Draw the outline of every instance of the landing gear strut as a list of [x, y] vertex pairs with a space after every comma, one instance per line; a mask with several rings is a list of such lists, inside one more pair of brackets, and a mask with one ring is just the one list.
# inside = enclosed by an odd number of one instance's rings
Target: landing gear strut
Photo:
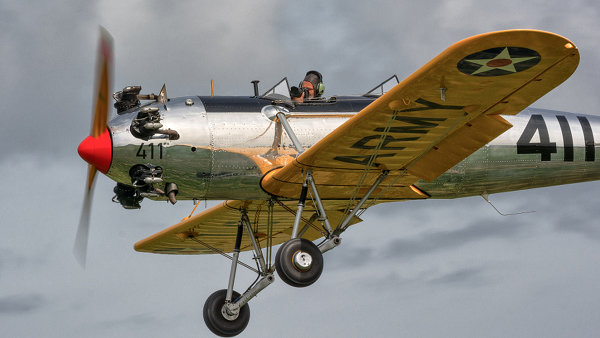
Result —
[[[306, 287], [317, 281], [323, 270], [323, 253], [334, 248], [340, 244], [341, 240], [338, 236], [349, 226], [353, 218], [379, 185], [387, 176], [390, 171], [383, 171], [360, 201], [348, 213], [342, 222], [333, 230], [328, 219], [312, 175], [311, 170], [307, 170], [300, 197], [292, 230], [291, 239], [280, 246], [275, 258], [275, 268], [283, 281], [294, 287]], [[274, 281], [273, 269], [270, 265], [270, 251], [271, 245], [267, 243], [267, 255], [269, 262], [268, 267], [258, 245], [245, 210], [241, 210], [241, 218], [238, 224], [236, 240], [232, 258], [222, 252], [218, 252], [232, 259], [228, 288], [213, 293], [207, 300], [204, 306], [203, 316], [207, 326], [214, 333], [220, 336], [227, 337], [235, 336], [243, 331], [249, 322], [250, 312], [248, 302], [262, 290]], [[240, 262], [243, 265], [257, 272], [259, 276], [256, 282], [241, 295], [233, 290], [244, 225], [245, 226], [254, 250], [255, 259], [257, 260], [258, 271]], [[318, 218], [326, 232], [325, 240], [318, 246], [308, 240], [301, 237], [307, 227], [300, 230], [300, 224], [307, 196], [309, 185], [316, 205]], [[277, 112], [277, 117], [288, 134], [299, 154], [305, 151], [286, 121], [284, 112]], [[272, 203], [269, 203], [268, 229], [272, 229]], [[267, 237], [272, 239], [272, 234], [268, 230]]]
[[[276, 270], [283, 281], [292, 286], [303, 287], [313, 284], [319, 277], [323, 269], [323, 262], [322, 253], [334, 248], [342, 242], [339, 236], [349, 225], [353, 218], [377, 187], [387, 176], [390, 171], [383, 171], [369, 190], [340, 224], [333, 230], [329, 221], [310, 169], [308, 169], [302, 187], [290, 240], [284, 243], [277, 252], [275, 262]], [[308, 192], [309, 185], [317, 208], [318, 216], [327, 235], [324, 241], [318, 247], [308, 240], [298, 237], [302, 232], [299, 228]], [[276, 116], [288, 135], [299, 155], [303, 153], [304, 149], [285, 117], [285, 111], [277, 111]]]
[[[294, 222], [292, 230], [291, 239], [281, 245], [276, 254], [275, 261], [275, 266], [278, 274], [283, 281], [288, 284], [295, 287], [305, 287], [314, 283], [321, 275], [323, 268], [323, 258], [320, 249], [313, 243], [307, 239], [299, 238], [299, 226], [306, 200], [309, 182], [314, 184], [309, 173], [307, 178], [303, 184]], [[331, 228], [325, 216], [326, 231], [331, 235]], [[318, 197], [315, 186], [313, 193]]]
[[[203, 317], [208, 328], [215, 334], [224, 337], [229, 337], [237, 335], [243, 331], [249, 322], [250, 312], [248, 302], [261, 291], [273, 282], [274, 278], [272, 269], [267, 268], [264, 258], [255, 238], [246, 212], [242, 209], [242, 214], [238, 226], [230, 273], [228, 288], [214, 292], [206, 301], [203, 310]], [[243, 231], [244, 226], [245, 226], [253, 247], [259, 270], [255, 270], [259, 275], [259, 279], [245, 292], [241, 295], [233, 290], [238, 262]]]

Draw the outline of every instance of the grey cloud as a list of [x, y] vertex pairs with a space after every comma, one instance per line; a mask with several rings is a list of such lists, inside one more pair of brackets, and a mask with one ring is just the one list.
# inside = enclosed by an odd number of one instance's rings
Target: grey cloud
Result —
[[357, 269], [362, 267], [366, 264], [372, 262], [376, 254], [375, 248], [369, 247], [359, 247], [349, 246], [344, 250], [335, 250], [328, 253], [326, 260], [326, 269], [332, 271], [340, 269]]
[[[6, 280], [10, 274], [16, 271], [21, 271], [26, 270], [32, 267], [38, 267], [43, 264], [43, 258], [37, 256], [31, 257], [24, 254], [13, 249], [5, 248], [0, 246], [0, 281]], [[10, 235], [7, 231], [5, 235], [10, 236]]]
[[383, 256], [388, 258], [395, 257], [412, 257], [444, 250], [460, 247], [470, 243], [487, 239], [506, 239], [515, 237], [523, 234], [523, 224], [518, 221], [508, 222], [489, 221], [484, 223], [475, 223], [459, 230], [439, 231], [433, 231], [425, 234], [413, 239], [397, 239], [392, 241], [383, 252]]
[[373, 285], [377, 285], [381, 287], [387, 287], [404, 289], [419, 288], [438, 288], [447, 287], [474, 288], [492, 284], [492, 280], [486, 276], [486, 268], [479, 266], [461, 267], [451, 268], [445, 267], [443, 270], [439, 268], [427, 268], [423, 271], [413, 272], [406, 271], [402, 272], [393, 270], [383, 274], [379, 274], [375, 281], [370, 277], [357, 279], [357, 282], [367, 287]]
[[396, 288], [414, 281], [410, 279], [402, 276], [401, 276], [395, 271], [388, 271], [387, 273], [379, 275], [374, 279], [373, 278], [363, 279], [361, 283], [363, 287], [369, 287], [372, 285], [377, 285], [378, 287], [389, 288]]
[[583, 216], [575, 217], [570, 217], [563, 216], [559, 220], [555, 226], [555, 230], [562, 232], [575, 233], [583, 236], [583, 237], [597, 241], [600, 241], [600, 226], [597, 222], [598, 218], [592, 218]]
[[[75, 142], [79, 137], [65, 121], [77, 121], [88, 128], [91, 111], [90, 100], [92, 96], [91, 84], [79, 82], [93, 72], [93, 59], [82, 60], [88, 49], [95, 49], [95, 43], [87, 37], [95, 28], [93, 15], [94, 7], [77, 1], [65, 0], [49, 2], [37, 2], [33, 5], [20, 2], [4, 2], [0, 5], [3, 12], [10, 13], [10, 20], [3, 25], [0, 48], [3, 61], [0, 65], [0, 72], [3, 76], [3, 80], [0, 84], [3, 94], [3, 123], [12, 128], [7, 128], [1, 136], [0, 149], [5, 154], [25, 152], [30, 153], [55, 153], [64, 151], [67, 143], [62, 140]], [[83, 105], [87, 119], [79, 119]], [[56, 133], [61, 133], [63, 138], [57, 138]]]
[[470, 267], [456, 270], [436, 277], [429, 280], [428, 283], [432, 284], [447, 285], [458, 285], [468, 287], [475, 287], [479, 285], [487, 283], [487, 281], [483, 273], [484, 269], [477, 267]]
[[442, 251], [455, 249], [469, 244], [491, 239], [507, 239], [526, 236], [527, 228], [526, 224], [519, 220], [505, 222], [495, 221], [473, 222], [464, 228], [449, 230], [432, 230], [417, 236], [412, 236], [403, 238], [391, 239], [392, 234], [389, 234], [384, 246], [380, 248], [354, 244], [342, 245], [343, 250], [335, 250], [327, 255], [327, 269], [333, 271], [339, 269], [352, 269], [359, 268], [382, 259], [386, 260], [399, 258], [412, 259]]
[[39, 294], [29, 294], [27, 295], [13, 295], [2, 297], [0, 299], [0, 314], [8, 315], [15, 314], [19, 314], [31, 312], [41, 307], [45, 304], [44, 298]]
[[597, 195], [596, 191], [600, 188], [600, 182], [589, 182], [569, 186], [567, 192], [563, 194], [558, 198], [553, 194], [548, 193], [544, 194], [538, 189], [520, 192], [522, 206], [512, 207], [523, 209], [533, 209], [539, 211], [525, 219], [529, 219], [537, 224], [542, 224], [561, 233], [571, 233], [578, 234], [588, 239], [597, 241], [600, 240], [600, 227], [597, 220], [600, 219], [600, 210], [597, 206]]
[[111, 330], [123, 326], [129, 327], [134, 326], [147, 326], [153, 324], [157, 324], [158, 319], [149, 313], [142, 313], [131, 315], [126, 317], [113, 320], [108, 320], [100, 322], [97, 326], [104, 329]]

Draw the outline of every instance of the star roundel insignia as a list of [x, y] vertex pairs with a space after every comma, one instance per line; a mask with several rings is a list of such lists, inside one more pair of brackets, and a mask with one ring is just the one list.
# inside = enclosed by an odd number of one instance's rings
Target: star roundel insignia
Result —
[[541, 56], [537, 52], [533, 50], [521, 47], [496, 47], [469, 55], [461, 60], [457, 65], [458, 70], [468, 75], [479, 76], [498, 76], [512, 74], [526, 70], [536, 65], [541, 60]]

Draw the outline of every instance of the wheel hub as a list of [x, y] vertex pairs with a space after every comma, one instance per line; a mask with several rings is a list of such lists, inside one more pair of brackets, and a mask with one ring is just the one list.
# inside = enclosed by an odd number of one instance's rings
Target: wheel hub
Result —
[[230, 320], [228, 321], [233, 321], [238, 318], [239, 314], [239, 308], [238, 311], [232, 311], [226, 302], [221, 309], [221, 313], [225, 319]]
[[300, 271], [304, 272], [310, 270], [310, 269], [312, 265], [312, 257], [309, 253], [302, 251], [296, 251], [298, 252], [294, 253], [293, 258], [294, 267]]

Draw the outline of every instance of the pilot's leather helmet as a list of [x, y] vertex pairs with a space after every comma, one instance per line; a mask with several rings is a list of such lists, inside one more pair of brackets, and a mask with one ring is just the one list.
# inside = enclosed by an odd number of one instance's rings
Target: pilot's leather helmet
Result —
[[323, 93], [325, 89], [322, 76], [320, 72], [313, 70], [309, 70], [306, 74], [304, 81], [310, 82], [315, 90], [315, 97], [320, 97]]

